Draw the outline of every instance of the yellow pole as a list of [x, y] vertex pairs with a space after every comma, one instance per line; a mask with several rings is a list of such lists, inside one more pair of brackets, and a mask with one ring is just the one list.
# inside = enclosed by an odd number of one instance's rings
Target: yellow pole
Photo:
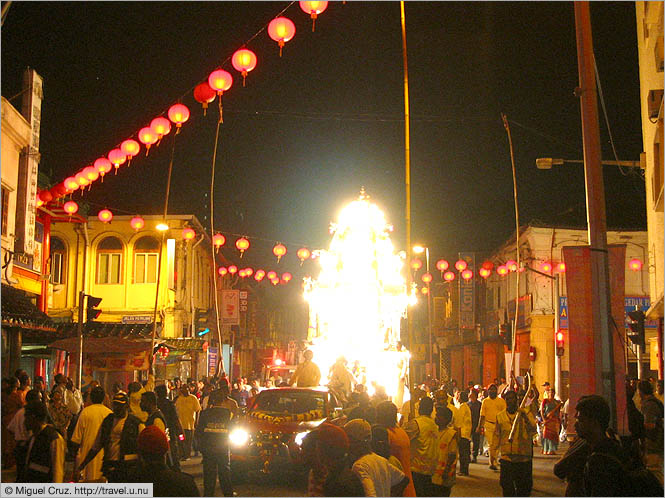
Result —
[[[410, 268], [410, 263], [412, 254], [411, 245], [411, 216], [410, 211], [411, 207], [410, 188], [410, 134], [409, 105], [407, 50], [405, 19], [404, 1], [400, 1], [402, 43], [404, 76], [404, 108], [405, 130], [405, 179], [406, 201], [406, 248], [407, 280], [407, 294], [411, 294], [412, 280]], [[411, 353], [411, 359], [409, 363], [409, 372], [408, 381], [411, 399], [410, 406], [410, 415], [412, 419], [415, 414], [415, 404], [413, 400], [414, 387], [413, 374], [413, 353]], [[412, 317], [407, 304], [407, 328], [410, 352], [414, 350]]]

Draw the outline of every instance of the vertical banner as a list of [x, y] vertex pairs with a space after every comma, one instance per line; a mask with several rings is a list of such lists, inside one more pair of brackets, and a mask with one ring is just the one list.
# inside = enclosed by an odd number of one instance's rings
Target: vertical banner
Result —
[[227, 325], [239, 325], [239, 290], [224, 290], [221, 292], [222, 296], [221, 302], [222, 300], [221, 312], [222, 324]]
[[[459, 329], [475, 329], [475, 295], [474, 290], [476, 278], [464, 279], [460, 276], [458, 286], [459, 284]], [[475, 273], [475, 253], [463, 253], [459, 252], [459, 258], [467, 263], [467, 268]]]
[[216, 373], [218, 361], [219, 361], [218, 352], [218, 347], [208, 347], [207, 354], [207, 368], [208, 374], [207, 372], [208, 377], [214, 377]]

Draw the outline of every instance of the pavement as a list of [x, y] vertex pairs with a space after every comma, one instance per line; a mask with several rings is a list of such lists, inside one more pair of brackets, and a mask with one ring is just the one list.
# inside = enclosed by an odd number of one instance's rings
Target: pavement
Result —
[[[499, 482], [499, 472], [489, 469], [487, 456], [479, 456], [476, 464], [470, 464], [470, 476], [457, 476], [455, 484], [452, 489], [451, 496], [475, 497], [480, 496], [503, 496]], [[565, 496], [565, 483], [552, 474], [552, 467], [568, 447], [568, 443], [564, 443], [559, 446], [558, 455], [542, 455], [540, 447], [534, 447], [533, 476], [533, 488], [531, 496]], [[306, 496], [306, 483], [302, 480], [285, 479], [281, 476], [269, 476], [260, 480], [235, 484], [234, 489], [238, 496]], [[182, 470], [192, 475], [195, 479], [200, 491], [203, 490], [201, 457], [193, 457], [181, 463]], [[2, 469], [2, 482], [15, 482], [15, 469]], [[221, 490], [218, 483], [214, 496], [222, 496]]]

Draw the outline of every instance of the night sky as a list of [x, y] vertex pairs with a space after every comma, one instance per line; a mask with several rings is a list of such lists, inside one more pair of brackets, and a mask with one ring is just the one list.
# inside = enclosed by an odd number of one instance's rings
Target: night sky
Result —
[[[395, 226], [394, 241], [401, 250], [405, 246], [404, 122], [402, 45], [399, 2], [331, 2], [311, 31], [311, 19], [293, 2], [13, 2], [2, 30], [2, 95], [9, 99], [21, 91], [22, 72], [29, 65], [44, 78], [40, 169], [51, 175], [54, 185], [107, 153], [181, 98], [193, 114], [177, 137], [169, 213], [194, 213], [207, 225], [209, 183], [218, 108], [215, 101], [205, 117], [190, 91], [220, 65], [234, 75], [234, 85], [225, 95], [215, 183], [215, 229], [235, 241], [233, 234], [246, 234], [254, 244], [248, 259], [275, 261], [270, 250], [277, 240], [288, 246], [292, 260], [299, 246], [328, 247], [328, 226], [344, 203], [356, 198], [362, 185]], [[489, 252], [505, 241], [515, 229], [510, 154], [500, 112], [508, 115], [515, 148], [521, 221], [586, 226], [583, 168], [573, 163], [548, 172], [535, 169], [536, 157], [583, 158], [579, 102], [572, 92], [578, 83], [573, 3], [567, 2], [406, 2], [411, 118], [412, 241], [428, 244], [434, 257], [454, 258], [458, 251]], [[638, 160], [642, 147], [635, 10], [633, 2], [590, 2], [597, 64], [612, 134], [619, 159]], [[159, 214], [162, 210], [173, 132], [146, 158], [143, 153], [85, 193], [92, 215], [104, 206], [119, 214]], [[646, 228], [644, 181], [638, 172], [605, 167], [608, 227]], [[264, 30], [247, 45], [260, 59], [245, 88], [229, 57], [288, 5], [285, 15], [296, 24], [296, 33], [280, 57], [277, 45]], [[604, 159], [615, 159], [601, 110], [601, 139]], [[20, 96], [11, 102], [20, 109]]]

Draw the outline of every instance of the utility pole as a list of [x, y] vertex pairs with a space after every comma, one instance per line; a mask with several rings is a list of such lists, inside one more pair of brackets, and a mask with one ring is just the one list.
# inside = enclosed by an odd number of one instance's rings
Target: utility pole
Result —
[[610, 327], [611, 303], [609, 283], [609, 266], [607, 245], [605, 199], [602, 166], [592, 37], [589, 1], [574, 2], [579, 80], [579, 87], [575, 90], [580, 99], [584, 159], [588, 229], [588, 237], [590, 249], [592, 290], [591, 305], [595, 358], [590, 360], [596, 365], [595, 379], [596, 393], [602, 394], [609, 403], [613, 429], [617, 427], [617, 410], [615, 386], [613, 345]]
[[83, 328], [84, 312], [85, 292], [81, 290], [78, 297], [78, 315], [77, 330], [79, 345], [79, 358], [77, 372], [77, 388], [81, 391], [82, 374], [83, 352]]

